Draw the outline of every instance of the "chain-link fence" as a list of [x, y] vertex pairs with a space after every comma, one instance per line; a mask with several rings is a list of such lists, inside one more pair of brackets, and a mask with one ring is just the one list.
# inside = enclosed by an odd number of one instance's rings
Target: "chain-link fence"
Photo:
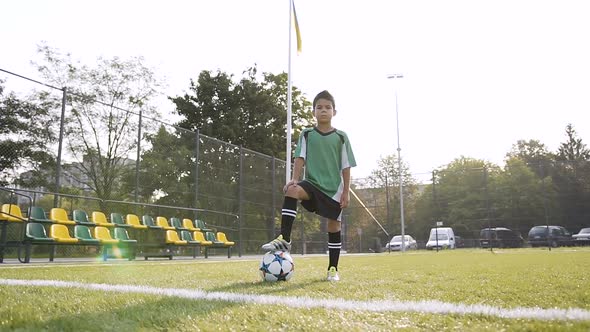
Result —
[[[113, 213], [201, 219], [211, 226], [227, 233], [229, 238], [236, 241], [240, 254], [257, 252], [260, 245], [274, 237], [280, 222], [286, 162], [281, 160], [163, 122], [153, 113], [119, 109], [98, 101], [70, 98], [67, 90], [25, 80], [35, 92], [35, 99], [3, 92], [1, 98], [3, 112], [14, 112], [13, 121], [2, 125], [0, 151], [2, 166], [0, 177], [3, 186], [15, 189], [31, 198], [0, 193], [0, 202], [18, 204], [24, 212], [31, 204], [48, 210], [61, 206], [71, 213], [75, 209]], [[501, 167], [490, 165], [450, 165], [427, 174], [406, 174], [403, 181], [404, 232], [417, 239], [421, 248], [427, 241], [430, 229], [440, 222], [455, 229], [464, 246], [478, 247], [480, 230], [491, 227], [506, 227], [520, 233], [525, 239], [530, 228], [537, 225], [561, 225], [573, 232], [590, 225], [590, 166], [588, 161], [547, 160], [541, 163], [514, 160]], [[398, 177], [393, 176], [381, 182], [370, 179], [353, 179], [352, 187], [366, 207], [351, 197], [351, 208], [344, 210], [343, 249], [349, 252], [379, 251], [393, 235], [402, 234]], [[327, 252], [326, 221], [300, 209], [293, 231], [294, 253]], [[3, 78], [5, 87], [15, 79]], [[17, 236], [22, 229], [14, 229], [11, 236]]]

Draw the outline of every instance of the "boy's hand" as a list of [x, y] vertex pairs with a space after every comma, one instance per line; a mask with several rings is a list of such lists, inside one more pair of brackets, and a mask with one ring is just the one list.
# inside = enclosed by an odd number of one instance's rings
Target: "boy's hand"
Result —
[[345, 208], [348, 207], [349, 203], [349, 191], [347, 191], [345, 190], [342, 194], [341, 196], [340, 203], [341, 208]]
[[297, 181], [296, 180], [292, 180], [290, 181], [285, 185], [283, 189], [284, 193], [286, 193], [289, 187], [289, 186], [296, 185], [297, 185]]

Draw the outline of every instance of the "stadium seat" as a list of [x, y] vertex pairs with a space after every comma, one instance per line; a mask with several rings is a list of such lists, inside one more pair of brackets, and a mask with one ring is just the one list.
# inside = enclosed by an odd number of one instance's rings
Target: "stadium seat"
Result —
[[90, 230], [87, 226], [83, 225], [76, 225], [74, 229], [74, 237], [79, 240], [79, 243], [88, 244], [99, 245], [100, 241], [92, 237]]
[[[228, 250], [228, 258], [231, 258], [231, 249], [235, 243], [231, 242], [224, 242], [217, 238], [214, 232], [206, 232], [205, 235], [206, 240], [212, 242], [211, 248], [227, 248]], [[225, 233], [223, 236], [225, 237]], [[207, 253], [207, 249], [206, 247], [206, 251]]]
[[205, 258], [208, 258], [208, 254], [207, 247], [211, 246], [214, 244], [210, 241], [207, 241], [203, 233], [199, 231], [194, 231], [193, 233], [193, 237], [194, 241], [198, 241], [201, 247], [205, 248], [204, 249]]
[[167, 230], [166, 233], [166, 244], [171, 245], [186, 245], [189, 243], [185, 240], [180, 240], [180, 239], [177, 232], [174, 230]]
[[181, 237], [180, 235], [181, 240], [187, 241], [188, 245], [193, 247], [193, 258], [196, 258], [197, 248], [199, 245], [200, 247], [200, 242], [193, 239], [193, 238], [190, 231], [186, 230], [181, 230]]
[[184, 228], [192, 232], [193, 231], [200, 231], [200, 228], [195, 227], [192, 221], [192, 220], [185, 218], [182, 220], [182, 224]]
[[108, 248], [113, 246], [114, 245], [119, 243], [119, 240], [115, 239], [112, 238], [109, 229], [105, 227], [101, 226], [98, 226], [94, 228], [94, 237], [100, 241], [100, 242], [103, 246], [103, 261], [106, 261], [108, 256]]
[[[40, 223], [31, 222], [26, 225], [25, 237], [24, 241], [25, 247], [25, 254], [24, 263], [29, 263], [31, 255], [31, 246], [33, 245], [42, 244], [51, 245], [55, 243], [54, 239], [48, 237], [44, 226]], [[50, 261], [53, 261], [53, 247], [50, 251]]]
[[137, 240], [130, 239], [128, 233], [126, 229], [118, 227], [114, 229], [114, 238], [118, 240], [122, 244], [126, 245], [129, 250], [128, 255], [128, 259], [132, 261], [135, 257], [135, 249], [137, 242]]
[[126, 224], [122, 215], [123, 214], [117, 213], [111, 213], [111, 222], [117, 227], [123, 227], [127, 228], [128, 227], [133, 227], [130, 225]]
[[114, 239], [113, 239], [107, 227], [97, 226], [94, 230], [94, 237], [99, 240], [103, 244], [118, 244], [120, 240]]
[[94, 223], [90, 221], [86, 212], [82, 210], [74, 210], [73, 213], [73, 217], [74, 221], [79, 225], [92, 226], [96, 225]]
[[50, 219], [55, 223], [66, 225], [74, 225], [77, 223], [74, 221], [69, 219], [65, 209], [59, 208], [52, 208], [50, 211]]
[[162, 227], [156, 225], [153, 219], [150, 215], [143, 215], [142, 218], [142, 223], [146, 226], [151, 229], [162, 229]]
[[103, 212], [97, 211], [93, 211], [92, 214], [92, 221], [98, 226], [113, 228], [115, 225], [108, 221], [105, 214]]
[[205, 221], [198, 219], [195, 220], [196, 227], [198, 227], [199, 228], [201, 232], [209, 232], [214, 231], [211, 229], [206, 227]]
[[0, 221], [17, 222], [22, 222], [28, 220], [22, 215], [20, 207], [18, 205], [10, 204], [3, 204], [1, 208], [0, 217]]
[[140, 222], [138, 216], [133, 214], [127, 214], [126, 217], [126, 223], [135, 229], [146, 229], [149, 227], [148, 226], [140, 224]]
[[61, 224], [52, 224], [50, 228], [50, 237], [54, 239], [57, 243], [66, 243], [75, 244], [79, 242], [79, 240], [70, 236], [68, 229], [65, 225]]
[[47, 218], [46, 214], [43, 208], [36, 206], [31, 206], [29, 210], [29, 219], [31, 222], [44, 223], [53, 223], [53, 221]]
[[158, 216], [156, 219], [156, 225], [161, 227], [166, 230], [175, 230], [175, 228], [169, 225], [169, 224], [166, 218], [161, 216]]
[[218, 241], [222, 242], [227, 246], [234, 246], [235, 244], [235, 242], [231, 241], [228, 240], [226, 234], [222, 232], [217, 232], [217, 237]]
[[175, 228], [175, 229], [180, 231], [181, 230], [189, 230], [183, 226], [181, 221], [179, 218], [173, 217], [171, 219], [170, 217], [170, 222], [171, 226]]

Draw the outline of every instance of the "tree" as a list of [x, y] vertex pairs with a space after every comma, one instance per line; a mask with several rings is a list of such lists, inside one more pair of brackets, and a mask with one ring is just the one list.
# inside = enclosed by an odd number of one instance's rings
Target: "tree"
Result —
[[[202, 71], [196, 82], [191, 80], [189, 89], [190, 93], [180, 96], [170, 98], [176, 106], [176, 112], [184, 118], [177, 124], [181, 127], [194, 131], [198, 130], [202, 134], [236, 145], [240, 145], [252, 150], [281, 159], [285, 159], [287, 92], [287, 74], [283, 73], [277, 75], [270, 73], [263, 73], [261, 82], [255, 66], [244, 71], [244, 75], [237, 84], [233, 79], [233, 75], [221, 72]], [[312, 123], [313, 115], [310, 104], [295, 86], [292, 99], [293, 127], [293, 135], [295, 140], [303, 128], [307, 127]]]
[[119, 192], [119, 183], [124, 173], [130, 171], [133, 161], [129, 159], [137, 145], [138, 114], [140, 110], [146, 115], [153, 116], [157, 114], [150, 102], [156, 95], [161, 83], [152, 70], [143, 65], [143, 59], [139, 57], [124, 60], [117, 57], [110, 59], [98, 58], [94, 66], [81, 65], [72, 61], [70, 54], [63, 55], [57, 50], [42, 44], [37, 48], [42, 57], [41, 63], [34, 63], [44, 79], [51, 84], [67, 87], [67, 104], [71, 107], [65, 123], [65, 135], [70, 158], [75, 160], [74, 166], [82, 175], [77, 180], [90, 188], [100, 199], [122, 198], [124, 194]]
[[[45, 94], [39, 94], [40, 99], [28, 98], [31, 100], [21, 100], [12, 93], [4, 96], [3, 81], [0, 81], [0, 185], [5, 186], [12, 182], [16, 182], [25, 187], [49, 186], [50, 183], [45, 182], [46, 177], [41, 175], [44, 169], [50, 169], [55, 167], [55, 156], [49, 152], [51, 143], [55, 142], [56, 138], [50, 124], [55, 123], [56, 116], [50, 112], [55, 107], [48, 102]], [[22, 174], [27, 171], [28, 177], [18, 177], [18, 173]]]
[[571, 123], [566, 126], [566, 134], [567, 140], [560, 144], [556, 156], [556, 163], [552, 174], [553, 180], [556, 190], [557, 199], [560, 203], [560, 209], [554, 212], [552, 219], [571, 230], [576, 230], [584, 226], [590, 213], [590, 208], [587, 203], [590, 199], [590, 151], [574, 129]]
[[518, 140], [516, 144], [513, 145], [511, 151], [506, 156], [506, 162], [512, 159], [517, 158], [521, 160], [533, 170], [539, 177], [543, 177], [549, 174], [549, 170], [554, 156], [550, 153], [545, 145], [538, 140], [530, 139], [532, 140]]

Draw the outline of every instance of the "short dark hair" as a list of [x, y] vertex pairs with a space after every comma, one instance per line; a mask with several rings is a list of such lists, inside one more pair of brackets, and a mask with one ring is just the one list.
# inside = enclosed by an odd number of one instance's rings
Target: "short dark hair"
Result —
[[331, 102], [334, 109], [336, 108], [335, 105], [335, 101], [333, 96], [326, 90], [323, 91], [317, 94], [313, 101], [313, 109], [315, 109], [316, 104], [319, 99], [323, 99], [327, 100]]

